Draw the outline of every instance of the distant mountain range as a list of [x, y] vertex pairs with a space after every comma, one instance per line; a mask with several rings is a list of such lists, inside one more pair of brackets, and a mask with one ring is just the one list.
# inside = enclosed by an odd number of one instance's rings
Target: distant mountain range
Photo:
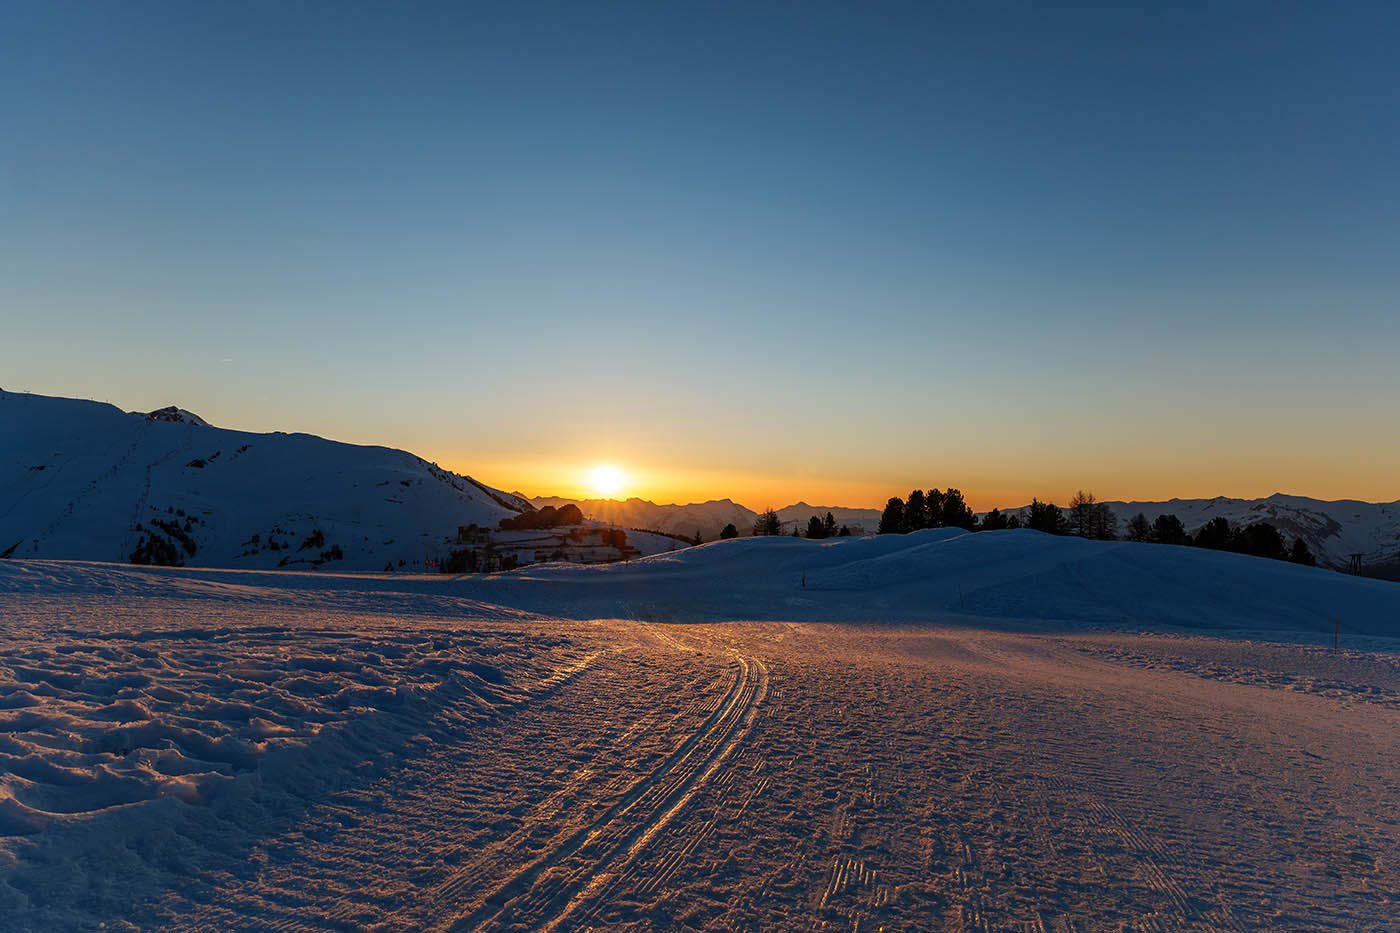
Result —
[[[1286, 538], [1302, 537], [1323, 566], [1341, 569], [1348, 565], [1350, 554], [1359, 553], [1367, 570], [1388, 576], [1400, 571], [1400, 503], [1370, 503], [1353, 500], [1326, 501], [1277, 493], [1266, 498], [1249, 500], [1220, 497], [1208, 499], [1175, 499], [1163, 502], [1115, 501], [1106, 503], [1118, 517], [1121, 532], [1133, 516], [1142, 513], [1151, 521], [1161, 514], [1175, 514], [1192, 533], [1217, 516], [1241, 525], [1265, 520], [1277, 526]], [[742, 536], [749, 533], [758, 513], [729, 499], [687, 504], [658, 504], [635, 497], [624, 501], [601, 499], [574, 500], [555, 497], [538, 497], [528, 500], [537, 506], [575, 503], [588, 517], [626, 527], [648, 529], [692, 537], [698, 532], [705, 541], [715, 540], [726, 523], [733, 522]], [[811, 505], [802, 502], [777, 510], [787, 532], [804, 529], [809, 518], [831, 512], [838, 525], [847, 525], [855, 535], [877, 531], [881, 510]]]
[[1346, 568], [1351, 554], [1361, 554], [1363, 566], [1379, 575], [1389, 575], [1400, 568], [1400, 502], [1372, 503], [1355, 500], [1328, 501], [1282, 494], [1259, 499], [1240, 499], [1224, 497], [1205, 499], [1174, 499], [1163, 502], [1107, 502], [1119, 520], [1121, 534], [1130, 518], [1140, 513], [1151, 521], [1161, 514], [1174, 514], [1191, 533], [1212, 519], [1222, 517], [1235, 524], [1244, 525], [1264, 521], [1275, 525], [1286, 538], [1301, 537], [1317, 557], [1320, 565], [1340, 569]]
[[[717, 540], [724, 526], [732, 522], [742, 536], [750, 533], [759, 513], [729, 499], [687, 504], [658, 504], [638, 498], [624, 500], [594, 499], [579, 500], [556, 497], [535, 497], [528, 500], [537, 507], [575, 504], [590, 518], [629, 528], [653, 530], [692, 538], [698, 533], [704, 541]], [[854, 535], [877, 530], [880, 510], [808, 505], [801, 502], [775, 511], [789, 534], [794, 526], [802, 530], [813, 515], [823, 517], [830, 511], [838, 525], [847, 525]]]

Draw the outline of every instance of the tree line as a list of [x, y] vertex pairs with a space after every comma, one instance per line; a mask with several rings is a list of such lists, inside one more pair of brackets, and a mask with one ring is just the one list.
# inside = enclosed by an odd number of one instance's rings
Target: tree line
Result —
[[[994, 508], [978, 520], [957, 488], [941, 491], [935, 488], [926, 492], [915, 488], [907, 498], [891, 497], [883, 510], [878, 529], [879, 534], [906, 533], [927, 528], [957, 527], [976, 532], [1025, 528], [1054, 535], [1073, 536], [1099, 540], [1119, 539], [1118, 519], [1106, 503], [1097, 501], [1092, 493], [1081, 490], [1071, 499], [1067, 510], [1035, 498], [1022, 515], [1015, 512], [1004, 513]], [[1161, 514], [1152, 522], [1141, 512], [1128, 522], [1123, 539], [1138, 542], [1199, 547], [1233, 552], [1315, 566], [1317, 561], [1302, 537], [1294, 537], [1290, 546], [1275, 525], [1262, 521], [1240, 527], [1221, 517], [1213, 518], [1191, 535], [1175, 514]]]
[[[838, 528], [834, 515], [829, 510], [824, 518], [812, 515], [807, 525], [805, 536], [810, 539], [820, 539], [852, 535], [849, 527], [842, 525]], [[782, 522], [775, 510], [768, 508], [757, 516], [752, 527], [752, 536], [776, 536], [782, 534]], [[732, 523], [724, 528], [721, 534], [722, 539], [737, 537], [738, 531]], [[800, 536], [798, 523], [794, 523], [792, 536], [796, 537]]]

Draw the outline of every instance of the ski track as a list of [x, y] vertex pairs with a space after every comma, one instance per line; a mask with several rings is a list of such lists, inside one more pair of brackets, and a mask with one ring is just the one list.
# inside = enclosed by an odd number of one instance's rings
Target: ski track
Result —
[[[1382, 652], [1333, 657], [1312, 646], [1142, 635], [1019, 634], [970, 629], [757, 623], [669, 625], [635, 619], [562, 624], [459, 602], [461, 616], [415, 636], [426, 658], [470, 642], [508, 678], [481, 699], [445, 691], [381, 769], [350, 775], [291, 814], [271, 818], [223, 844], [198, 836], [200, 808], [172, 832], [185, 835], [186, 874], [156, 891], [104, 889], [89, 917], [171, 930], [474, 930], [675, 929], [876, 931], [881, 929], [1215, 931], [1273, 928], [1391, 929], [1400, 911], [1400, 825], [1394, 751], [1400, 732], [1400, 663]], [[335, 606], [297, 635], [295, 593], [259, 608], [241, 591], [219, 604], [169, 598], [160, 659], [168, 667], [190, 649], [212, 666], [234, 649], [272, 658], [281, 644], [317, 643], [330, 656], [346, 631], [385, 652], [429, 619], [393, 621]], [[29, 651], [56, 641], [55, 671], [70, 644], [93, 654], [134, 640], [132, 632], [82, 633], [107, 611], [80, 601], [26, 599], [9, 616], [35, 626]], [[239, 615], [218, 638], [181, 648], [188, 617]], [[16, 912], [0, 929], [45, 929]], [[162, 611], [154, 598], [132, 611], [147, 617]]]

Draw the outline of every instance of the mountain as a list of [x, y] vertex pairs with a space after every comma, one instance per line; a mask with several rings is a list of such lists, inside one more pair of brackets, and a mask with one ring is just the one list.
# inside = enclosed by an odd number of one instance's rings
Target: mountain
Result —
[[1224, 497], [1205, 499], [1174, 499], [1163, 502], [1106, 502], [1119, 519], [1120, 531], [1132, 517], [1140, 513], [1152, 520], [1162, 514], [1176, 514], [1188, 531], [1193, 532], [1213, 518], [1222, 517], [1241, 526], [1262, 521], [1274, 524], [1287, 539], [1302, 537], [1324, 567], [1346, 568], [1351, 554], [1361, 554], [1364, 567], [1376, 567], [1400, 560], [1400, 501], [1389, 503], [1371, 503], [1354, 500], [1327, 501], [1275, 493], [1267, 498], [1249, 500]]
[[[634, 497], [626, 500], [596, 499], [577, 500], [558, 497], [533, 497], [528, 500], [537, 507], [576, 504], [588, 518], [628, 528], [649, 529], [691, 538], [698, 532], [705, 541], [717, 540], [725, 524], [733, 523], [741, 535], [749, 535], [758, 513], [729, 499], [687, 504], [660, 504]], [[829, 510], [839, 525], [846, 524], [854, 534], [875, 531], [881, 513], [877, 510], [811, 505], [800, 503], [776, 510], [787, 534], [795, 527], [802, 532], [811, 516], [824, 517]]]
[[726, 524], [733, 523], [741, 534], [748, 534], [757, 516], [755, 512], [728, 499], [682, 505], [676, 504], [661, 505], [635, 497], [624, 500], [598, 499], [576, 500], [557, 497], [536, 497], [529, 500], [537, 509], [549, 505], [557, 508], [569, 504], [577, 505], [586, 517], [625, 528], [646, 529], [693, 538], [697, 531], [705, 541], [716, 540]]
[[381, 570], [387, 565], [421, 568], [456, 540], [458, 526], [473, 524], [494, 528], [501, 519], [531, 508], [524, 500], [446, 470], [403, 450], [341, 443], [305, 434], [259, 434], [215, 428], [194, 414], [172, 406], [147, 414], [126, 412], [106, 403], [0, 391], [0, 556], [125, 561], [136, 551], [149, 559], [171, 556], [191, 566]]
[[823, 519], [827, 513], [831, 513], [838, 527], [844, 525], [850, 528], [853, 534], [873, 533], [877, 530], [881, 514], [881, 510], [825, 506], [812, 506], [800, 501], [796, 504], [777, 510], [777, 514], [784, 524], [796, 523], [800, 530], [804, 532], [810, 518], [814, 515]]

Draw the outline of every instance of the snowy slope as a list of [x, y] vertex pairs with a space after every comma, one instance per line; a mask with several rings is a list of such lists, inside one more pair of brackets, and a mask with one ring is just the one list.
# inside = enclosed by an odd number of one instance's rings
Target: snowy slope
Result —
[[1241, 525], [1264, 521], [1274, 524], [1287, 539], [1302, 537], [1323, 566], [1345, 568], [1350, 554], [1361, 553], [1365, 565], [1382, 564], [1400, 559], [1400, 501], [1388, 503], [1371, 503], [1354, 500], [1327, 501], [1275, 493], [1267, 498], [1250, 500], [1219, 497], [1208, 499], [1174, 499], [1163, 502], [1107, 502], [1119, 519], [1121, 529], [1134, 516], [1142, 512], [1150, 521], [1162, 514], [1175, 514], [1191, 533], [1214, 518], [1221, 517]]
[[956, 529], [936, 529], [908, 534], [816, 541], [787, 537], [726, 540], [626, 564], [589, 568], [547, 565], [482, 580], [462, 580], [460, 592], [479, 600], [576, 618], [638, 617], [670, 621], [793, 620], [914, 622], [957, 619], [1013, 623], [1132, 626], [1329, 635], [1339, 614], [1344, 631], [1400, 638], [1400, 585], [1245, 555], [1163, 545], [1089, 541], [1022, 530], [968, 534]]
[[398, 450], [340, 443], [305, 434], [258, 434], [213, 428], [194, 415], [172, 407], [148, 415], [124, 412], [104, 403], [0, 392], [0, 552], [10, 556], [125, 561], [144, 536], [156, 533], [171, 543], [188, 566], [269, 567], [327, 565], [342, 569], [381, 570], [389, 563], [411, 566], [439, 553], [461, 524], [491, 526], [526, 507], [520, 500]]
[[[1014, 882], [1023, 896], [1075, 907], [1084, 927], [1101, 925], [1106, 897], [1126, 899], [1121, 916], [1171, 909], [1174, 929], [1200, 927], [1196, 901], [1130, 888], [1141, 866], [1101, 861], [1144, 851], [1135, 834], [1097, 842], [1086, 865], [1063, 857], [1083, 836], [1066, 818], [1138, 829], [1098, 808], [1152, 794], [1136, 812], [1175, 846], [1207, 847], [1169, 868], [1181, 874], [1201, 858], [1231, 869], [1231, 895], [1247, 882], [1256, 912], [1232, 927], [1265, 927], [1300, 887], [1279, 883], [1319, 838], [1351, 832], [1342, 866], [1365, 864], [1367, 886], [1341, 900], [1326, 870], [1301, 873], [1316, 884], [1277, 927], [1313, 927], [1312, 917], [1358, 917], [1348, 928], [1379, 929], [1388, 912], [1368, 884], [1392, 884], [1393, 829], [1360, 838], [1356, 815], [1389, 803], [1399, 680], [1400, 585], [1223, 552], [1055, 537], [1024, 530], [973, 534], [943, 528], [906, 535], [831, 539], [743, 538], [607, 566], [547, 565], [491, 576], [354, 574], [144, 567], [46, 560], [0, 560], [0, 929], [80, 929], [118, 918], [136, 928], [364, 928], [384, 922], [408, 928], [495, 928], [500, 898], [519, 898], [517, 925], [545, 929], [579, 902], [630, 904], [669, 877], [675, 888], [648, 918], [670, 929], [669, 903], [698, 903], [724, 863], [731, 879], [760, 875], [745, 906], [784, 896], [776, 926], [840, 902], [849, 838], [819, 834], [810, 877], [794, 890], [768, 882], [820, 819], [861, 820], [880, 851], [865, 853], [905, 894], [855, 905], [898, 908], [892, 928], [916, 928], [952, 895], [981, 905]], [[992, 832], [973, 849], [1035, 859], [971, 892], [930, 887], [925, 827], [952, 805], [957, 833]], [[937, 784], [909, 797], [930, 809], [912, 816], [876, 781], [931, 775]], [[1310, 807], [1322, 779], [1348, 802], [1341, 816]], [[1181, 629], [1264, 636], [1235, 644], [1182, 636]], [[1030, 845], [1003, 827], [1027, 825], [1057, 845]], [[1293, 743], [1246, 753], [1243, 740], [1260, 734]], [[654, 622], [754, 620], [767, 624], [659, 626]], [[735, 914], [698, 923], [714, 929], [748, 926]], [[736, 794], [725, 807], [696, 797], [708, 788]], [[1328, 652], [1334, 619], [1342, 621], [1342, 656]], [[983, 800], [968, 774], [996, 775]], [[1122, 634], [1158, 628], [1176, 630], [1164, 640]], [[1237, 847], [1244, 831], [1259, 834], [1247, 859]], [[716, 854], [689, 855], [714, 832]], [[760, 713], [759, 747], [744, 755]], [[1259, 812], [1265, 798], [1293, 811]]]

